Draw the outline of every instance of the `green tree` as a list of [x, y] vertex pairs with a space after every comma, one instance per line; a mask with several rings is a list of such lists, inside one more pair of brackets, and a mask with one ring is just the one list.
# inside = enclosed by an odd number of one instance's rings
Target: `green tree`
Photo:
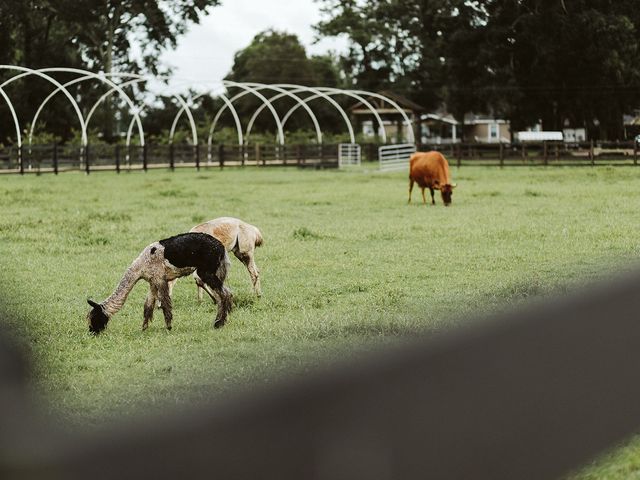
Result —
[[374, 91], [389, 89], [406, 96], [427, 108], [436, 108], [443, 100], [443, 88], [446, 78], [446, 55], [448, 38], [461, 23], [451, 19], [460, 18], [459, 11], [470, 10], [465, 0], [372, 0], [364, 3], [352, 0], [322, 0], [321, 10], [326, 18], [314, 27], [321, 36], [347, 36], [349, 40], [348, 52], [340, 58], [352, 86]]
[[393, 63], [401, 57], [388, 48], [392, 33], [390, 27], [381, 13], [381, 0], [375, 0], [361, 3], [351, 0], [321, 0], [321, 11], [327, 18], [314, 27], [321, 36], [345, 36], [349, 38], [348, 52], [340, 58], [342, 68], [346, 76], [349, 86], [369, 90], [376, 90], [388, 88], [392, 80]]
[[[0, 0], [0, 61], [35, 68], [59, 66], [84, 68], [93, 71], [105, 71], [124, 70], [155, 74], [163, 70], [158, 60], [163, 49], [172, 48], [191, 23], [195, 23], [214, 6], [219, 4], [221, 0], [88, 0], [81, 2], [74, 0]], [[50, 85], [30, 79], [24, 95], [20, 95], [17, 104], [21, 119], [28, 118], [51, 89]], [[61, 137], [69, 137], [72, 126], [76, 126], [65, 102], [55, 102], [44, 114], [44, 119]], [[75, 87], [74, 93], [88, 103], [103, 93], [104, 89], [92, 81]], [[113, 127], [113, 120], [117, 113], [116, 100], [106, 101], [101, 117], [104, 133], [110, 138]], [[11, 129], [11, 119], [0, 118], [0, 138], [4, 138]], [[133, 42], [139, 47], [140, 55], [133, 55]], [[27, 83], [23, 82], [12, 87], [18, 91]]]
[[561, 130], [565, 122], [586, 127], [592, 138], [613, 139], [622, 138], [622, 115], [640, 103], [640, 15], [637, 2], [630, 0], [577, 0], [572, 2], [544, 0], [487, 1], [488, 22], [485, 27], [485, 56], [491, 77], [486, 85], [500, 85], [504, 110], [516, 128], [525, 126], [540, 118], [545, 129]]
[[231, 72], [226, 76], [226, 80], [237, 81], [267, 83], [290, 83], [307, 85], [313, 82], [312, 69], [303, 46], [296, 35], [272, 30], [267, 30], [256, 35], [249, 46], [237, 52], [234, 56], [234, 61]]
[[[210, 8], [219, 4], [221, 0], [175, 0], [171, 1], [151, 0], [95, 0], [82, 2], [82, 8], [78, 8], [78, 1], [65, 1], [65, 12], [69, 19], [82, 27], [77, 30], [77, 40], [81, 51], [90, 67], [110, 72], [117, 66], [157, 74], [160, 69], [158, 54], [164, 49], [176, 47], [178, 37], [186, 32], [190, 24], [199, 22], [201, 16], [207, 13]], [[131, 57], [132, 39], [137, 43], [141, 51], [141, 58]]]
[[[57, 66], [81, 67], [84, 65], [77, 47], [72, 42], [75, 29], [60, 20], [54, 3], [40, 0], [0, 0], [0, 63], [19, 65], [34, 68]], [[8, 86], [6, 92], [11, 98], [18, 115], [24, 127], [34, 113], [37, 106], [53, 88], [50, 84], [41, 80], [31, 78], [27, 80], [19, 80]], [[47, 124], [49, 131], [57, 137], [68, 138], [72, 127], [77, 127], [77, 123], [67, 103], [57, 98], [41, 116], [41, 125]], [[13, 122], [3, 101], [0, 106], [7, 114], [0, 115], [0, 143], [12, 143], [15, 139]], [[4, 70], [0, 72], [0, 83], [16, 73]]]

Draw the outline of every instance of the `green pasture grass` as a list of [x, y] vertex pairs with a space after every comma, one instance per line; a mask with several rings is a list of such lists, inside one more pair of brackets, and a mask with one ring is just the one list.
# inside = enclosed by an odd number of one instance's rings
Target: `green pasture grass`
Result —
[[[238, 386], [263, 385], [287, 374], [300, 375], [322, 363], [352, 358], [364, 349], [378, 348], [418, 332], [426, 334], [472, 321], [496, 310], [512, 308], [531, 298], [562, 294], [635, 263], [639, 253], [640, 169], [629, 167], [452, 168], [457, 185], [451, 207], [423, 205], [418, 188], [413, 191], [413, 204], [407, 205], [407, 173], [381, 173], [365, 168], [343, 171], [304, 171], [292, 168], [246, 168], [241, 169], [160, 171], [0, 177], [0, 236], [2, 244], [0, 287], [11, 328], [33, 359], [33, 387], [68, 424], [100, 426], [117, 416], [184, 408], [188, 403], [212, 399]], [[260, 227], [266, 243], [255, 254], [261, 272], [263, 298], [254, 298], [246, 269], [233, 257], [229, 282], [236, 304], [224, 329], [211, 329], [216, 307], [209, 301], [196, 302], [196, 289], [191, 278], [181, 279], [175, 287], [173, 331], [166, 332], [160, 310], [148, 331], [141, 332], [143, 302], [148, 288], [142, 280], [102, 335], [91, 338], [86, 325], [87, 297], [101, 301], [112, 292], [128, 265], [148, 243], [176, 234], [217, 216], [236, 216]], [[608, 469], [605, 478], [628, 478], [628, 468], [639, 474], [640, 451], [632, 444], [625, 452], [578, 475], [589, 479], [597, 469]]]

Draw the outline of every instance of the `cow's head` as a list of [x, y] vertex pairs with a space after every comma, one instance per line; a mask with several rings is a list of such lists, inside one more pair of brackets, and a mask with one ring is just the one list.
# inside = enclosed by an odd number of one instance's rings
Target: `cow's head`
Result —
[[453, 190], [456, 186], [456, 184], [445, 184], [440, 187], [443, 202], [445, 206], [449, 206], [451, 204], [452, 200], [452, 192]]

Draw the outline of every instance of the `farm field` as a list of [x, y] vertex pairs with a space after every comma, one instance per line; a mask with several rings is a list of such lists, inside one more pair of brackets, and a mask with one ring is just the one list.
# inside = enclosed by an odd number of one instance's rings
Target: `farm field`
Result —
[[[407, 205], [407, 173], [382, 174], [365, 168], [348, 171], [304, 171], [296, 169], [247, 167], [243, 169], [133, 172], [0, 177], [0, 237], [2, 241], [0, 288], [5, 308], [14, 315], [9, 324], [34, 361], [33, 387], [68, 425], [99, 427], [111, 419], [142, 411], [154, 413], [221, 396], [238, 386], [264, 385], [286, 375], [301, 375], [320, 364], [357, 356], [359, 352], [393, 343], [405, 336], [438, 331], [476, 320], [478, 315], [511, 308], [531, 298], [568, 292], [620, 269], [635, 265], [640, 254], [640, 169], [631, 167], [452, 168], [457, 187], [451, 208], [443, 207], [438, 193], [435, 206], [422, 206], [419, 189], [414, 188], [412, 205]], [[175, 286], [173, 331], [166, 333], [160, 310], [148, 331], [140, 332], [146, 283], [140, 282], [102, 336], [89, 337], [86, 323], [87, 297], [100, 302], [112, 292], [128, 265], [148, 243], [185, 231], [200, 222], [222, 215], [236, 216], [260, 227], [266, 243], [256, 253], [264, 297], [254, 299], [246, 269], [233, 257], [229, 283], [236, 304], [224, 329], [211, 329], [216, 307], [207, 299], [198, 304], [193, 280], [185, 277]], [[640, 446], [635, 442], [589, 467], [573, 478], [640, 478]]]

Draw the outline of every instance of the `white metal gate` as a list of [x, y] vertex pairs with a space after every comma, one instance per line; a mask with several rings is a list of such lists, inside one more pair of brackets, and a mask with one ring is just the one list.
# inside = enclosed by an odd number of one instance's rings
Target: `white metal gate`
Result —
[[379, 147], [379, 167], [380, 171], [398, 171], [408, 169], [410, 155], [416, 151], [416, 144], [394, 144]]
[[341, 168], [348, 165], [361, 165], [361, 147], [359, 144], [351, 143], [340, 143], [339, 146], [338, 158], [339, 162], [339, 167]]

